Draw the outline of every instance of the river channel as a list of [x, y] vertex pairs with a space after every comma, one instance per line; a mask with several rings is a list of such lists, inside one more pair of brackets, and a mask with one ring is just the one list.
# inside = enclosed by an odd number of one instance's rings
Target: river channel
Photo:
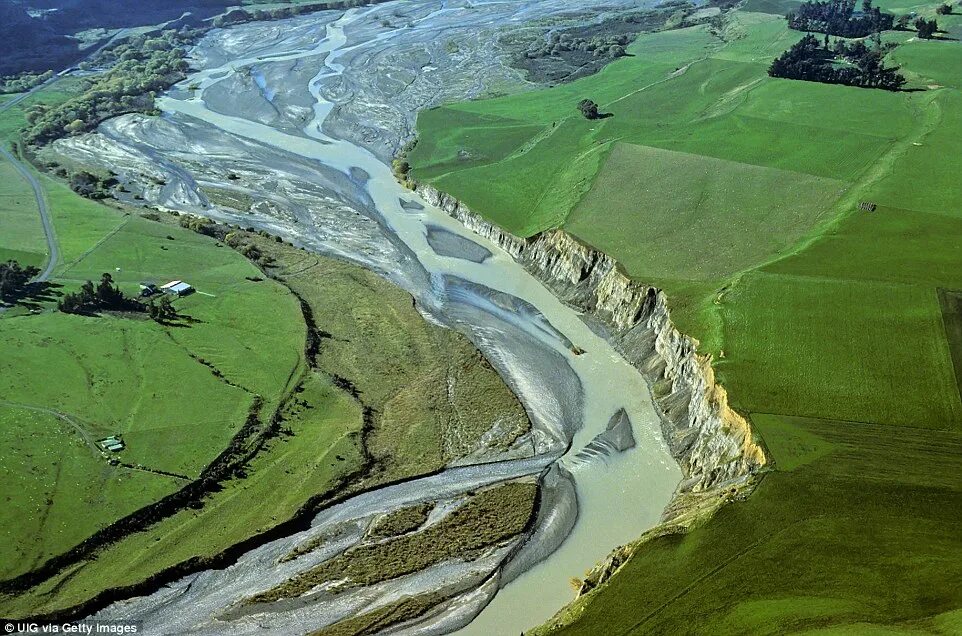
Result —
[[[358, 8], [328, 20], [314, 46], [281, 42], [248, 58], [237, 58], [197, 71], [158, 103], [168, 120], [199, 123], [231, 137], [269, 147], [342, 174], [395, 249], [393, 280], [411, 292], [426, 317], [463, 332], [484, 352], [522, 401], [534, 425], [533, 455], [449, 468], [441, 474], [367, 493], [317, 515], [310, 530], [254, 549], [228, 568], [192, 575], [148, 596], [119, 602], [96, 615], [100, 618], [142, 620], [148, 633], [180, 634], [189, 633], [304, 633], [404, 595], [459, 581], [464, 588], [456, 600], [421, 623], [406, 626], [403, 633], [517, 634], [543, 622], [574, 597], [569, 582], [605, 557], [614, 547], [631, 541], [657, 523], [681, 477], [664, 441], [648, 387], [639, 372], [625, 361], [610, 344], [503, 251], [398, 184], [385, 162], [353, 141], [332, 135], [324, 125], [334, 106], [320, 90], [330, 80], [351, 69], [338, 61], [353, 48], [345, 32], [376, 9]], [[478, 574], [473, 580], [461, 570], [436, 569], [393, 588], [389, 584], [367, 594], [348, 595], [336, 601], [290, 603], [270, 611], [225, 618], [224, 610], [245, 596], [274, 585], [360, 538], [350, 530], [311, 556], [280, 564], [277, 559], [293, 546], [330, 528], [426, 499], [457, 495], [477, 487], [525, 475], [542, 479], [550, 506], [541, 511], [535, 533], [519, 551], [491, 556], [490, 562], [476, 564]], [[314, 102], [312, 118], [299, 134], [211, 106], [204, 94], [253, 66], [304, 59], [323, 60], [307, 87]], [[632, 444], [614, 444], [605, 434], [613, 418], [630, 431]], [[328, 252], [351, 258], [352, 246], [327, 236]], [[277, 90], [259, 73], [254, 78], [269, 100]]]

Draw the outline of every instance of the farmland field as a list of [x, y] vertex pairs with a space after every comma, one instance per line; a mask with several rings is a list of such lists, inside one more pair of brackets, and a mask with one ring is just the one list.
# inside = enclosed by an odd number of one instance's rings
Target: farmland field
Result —
[[962, 394], [962, 293], [939, 289], [939, 297], [944, 325], [956, 379], [960, 394]]
[[[693, 620], [708, 633], [774, 633], [834, 626], [853, 633], [885, 625], [897, 630], [949, 629], [959, 625], [958, 562], [962, 486], [956, 474], [962, 415], [958, 378], [959, 326], [954, 290], [962, 288], [962, 190], [958, 186], [962, 137], [962, 44], [956, 41], [921, 41], [904, 32], [887, 32], [883, 40], [898, 44], [888, 62], [900, 64], [912, 91], [892, 92], [769, 78], [768, 63], [799, 38], [780, 16], [797, 2], [752, 0], [713, 28], [701, 26], [641, 36], [629, 49], [633, 56], [611, 64], [598, 74], [567, 85], [495, 99], [447, 105], [419, 116], [419, 146], [410, 156], [413, 176], [459, 197], [477, 213], [525, 237], [555, 227], [616, 258], [632, 278], [664, 288], [676, 326], [698, 339], [737, 410], [750, 417], [776, 464], [748, 500], [730, 505], [700, 529], [642, 544], [622, 571], [562, 614], [554, 627], [565, 634], [672, 633]], [[472, 130], [459, 128], [462, 112], [466, 123], [477, 117], [500, 117], [514, 151], [486, 161], [439, 164], [473, 143]], [[608, 118], [586, 121], [575, 108], [580, 98], [594, 99]], [[881, 2], [889, 10], [934, 15], [934, 5]], [[953, 34], [959, 17], [940, 15], [940, 24]], [[526, 124], [541, 127], [526, 140], [518, 140]], [[858, 209], [861, 202], [874, 203], [873, 213]]]
[[[51, 432], [36, 438], [37, 444], [55, 453], [56, 444], [77, 445], [78, 434], [90, 441], [121, 433], [127, 448], [120, 454], [123, 462], [181, 476], [181, 480], [144, 472], [106, 465], [97, 450], [85, 462], [110, 487], [105, 493], [112, 505], [99, 508], [78, 507], [69, 524], [48, 522], [41, 531], [50, 534], [36, 546], [47, 558], [71, 547], [90, 533], [180, 487], [215, 458], [244, 423], [257, 395], [264, 400], [264, 409], [276, 407], [301, 359], [305, 332], [297, 302], [281, 284], [248, 282], [258, 270], [236, 252], [178, 227], [168, 227], [157, 237], [158, 224], [135, 217], [124, 224], [124, 231], [105, 233], [98, 247], [76, 262], [57, 283], [70, 292], [82, 281], [109, 271], [125, 292], [134, 295], [149, 269], [160, 278], [177, 276], [189, 280], [207, 294], [177, 301], [177, 310], [197, 321], [187, 328], [166, 328], [143, 317], [87, 317], [47, 311], [33, 316], [13, 316], [3, 319], [2, 392], [5, 403], [63, 414], [78, 423], [81, 434], [55, 421], [44, 426]], [[44, 498], [55, 508], [82, 505], [76, 485], [85, 490], [97, 483], [74, 477], [69, 488], [53, 481]], [[36, 558], [3, 561], [5, 572], [12, 575], [35, 564]], [[21, 534], [10, 538], [13, 545], [33, 546], [35, 535], [29, 527], [19, 526]], [[113, 221], [102, 225], [101, 231], [125, 220], [116, 211], [85, 202]], [[255, 328], [254, 316], [270, 319], [271, 330]], [[25, 464], [16, 470], [22, 480], [32, 468]], [[57, 228], [69, 237], [70, 223]]]
[[[654, 279], [681, 278], [696, 280], [714, 279], [737, 272], [760, 259], [771, 257], [803, 237], [814, 224], [828, 216], [828, 211], [846, 186], [843, 182], [798, 173], [641, 146], [616, 144], [590, 190], [571, 214], [565, 227], [590, 244], [607, 246], [605, 250], [625, 266], [628, 272], [647, 275]], [[711, 220], [722, 216], [731, 220], [723, 229], [716, 226]]]
[[640, 549], [606, 587], [576, 604], [570, 625], [552, 633], [567, 634], [674, 633], [677, 626], [697, 621], [700, 630], [716, 634], [773, 634], [824, 629], [837, 633], [957, 633], [962, 592], [953, 582], [962, 574], [962, 565], [955, 556], [962, 547], [958, 510], [962, 507], [962, 438], [959, 433], [902, 429], [894, 439], [888, 426], [758, 414], [751, 416], [778, 463], [748, 500], [723, 508], [708, 524], [685, 535], [676, 534], [656, 539]]
[[29, 186], [21, 177], [10, 163], [4, 159], [0, 161], [0, 262], [12, 259], [17, 260], [22, 264], [28, 265], [41, 266], [45, 260], [46, 246], [33, 193]]
[[[462, 337], [424, 322], [407, 295], [371, 273], [253, 235], [248, 238], [273, 259], [272, 270], [286, 282], [281, 286], [225, 244], [183, 229], [169, 219], [159, 222], [92, 204], [105, 217], [97, 227], [107, 232], [78, 258], [63, 267], [57, 281], [67, 289], [108, 270], [123, 291], [134, 293], [140, 280], [180, 277], [193, 283], [198, 292], [174, 302], [188, 323], [166, 328], [148, 320], [113, 317], [87, 318], [56, 313], [4, 318], [8, 346], [0, 363], [20, 370], [19, 382], [4, 370], [10, 402], [71, 415], [93, 439], [120, 432], [128, 447], [120, 454], [124, 462], [192, 477], [226, 445], [258, 396], [263, 419], [278, 407], [289, 433], [271, 440], [245, 469], [247, 476], [210, 495], [199, 509], [187, 508], [109, 545], [95, 558], [82, 560], [22, 594], [0, 598], [2, 610], [21, 615], [53, 611], [81, 603], [111, 587], [129, 585], [193, 557], [208, 558], [295, 515], [306, 503], [345, 487], [360, 487], [440, 468], [456, 452], [468, 452], [495, 418], [515, 421], [517, 435], [527, 429], [527, 420], [516, 398]], [[107, 523], [183, 486], [185, 480], [105, 464], [64, 421], [29, 410], [27, 419], [14, 409], [8, 417], [23, 426], [42, 421], [47, 429], [17, 443], [27, 453], [59, 453], [66, 469], [99, 475], [100, 481], [82, 480], [82, 491], [24, 461], [2, 466], [10, 482], [29, 483], [9, 511], [34, 507], [40, 519], [47, 519], [40, 530], [23, 526], [22, 535], [11, 536], [4, 574], [13, 575], [65, 550]], [[293, 289], [306, 299], [319, 326], [333, 336], [321, 350], [316, 371], [304, 366], [305, 327]], [[362, 437], [365, 405], [382, 412], [368, 438]], [[363, 405], [330, 378], [339, 377], [364, 394]], [[109, 495], [114, 506], [98, 506], [95, 516], [84, 505]], [[58, 369], [56, 383], [30, 379], [50, 368]], [[59, 587], [55, 598], [43, 593], [53, 584]], [[61, 519], [73, 512], [68, 533]], [[379, 469], [367, 471], [373, 457]], [[297, 400], [286, 399], [296, 389]]]

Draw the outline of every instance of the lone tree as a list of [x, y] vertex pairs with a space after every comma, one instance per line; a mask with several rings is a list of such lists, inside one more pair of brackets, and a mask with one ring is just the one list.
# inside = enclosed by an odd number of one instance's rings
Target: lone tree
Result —
[[915, 26], [918, 31], [919, 38], [930, 39], [938, 30], [938, 26], [935, 19], [929, 20], [925, 20], [924, 18], [920, 18], [915, 22]]
[[951, 5], [947, 4], [943, 4], [936, 8], [936, 13], [939, 15], [948, 15], [952, 14], [952, 9]]
[[599, 118], [599, 112], [597, 103], [589, 99], [583, 99], [578, 103], [578, 108], [586, 119], [590, 120]]
[[177, 312], [169, 298], [165, 296], [160, 301], [159, 306], [152, 301], [148, 304], [148, 314], [151, 319], [159, 323], [164, 323], [168, 321], [175, 320], [178, 316]]

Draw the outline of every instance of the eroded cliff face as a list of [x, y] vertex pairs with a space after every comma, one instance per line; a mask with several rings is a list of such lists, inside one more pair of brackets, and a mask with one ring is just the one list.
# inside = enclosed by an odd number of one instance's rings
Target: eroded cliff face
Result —
[[547, 285], [563, 300], [602, 324], [613, 342], [626, 358], [649, 379], [655, 401], [662, 415], [663, 433], [685, 476], [676, 495], [676, 500], [666, 511], [666, 522], [685, 513], [690, 499], [701, 499], [711, 491], [728, 491], [741, 488], [767, 463], [765, 452], [754, 438], [749, 423], [729, 406], [726, 392], [715, 380], [710, 358], [697, 354], [697, 342], [673, 327], [664, 292], [629, 279], [619, 271], [616, 262], [605, 254], [582, 244], [561, 230], [548, 231], [529, 239], [521, 239], [489, 223], [455, 199], [431, 186], [415, 185], [416, 191], [430, 203], [440, 208], [476, 232], [498, 244]]
[[[457, 200], [429, 185], [414, 184], [414, 188], [428, 203], [437, 206], [480, 235], [492, 240], [528, 269], [563, 300], [603, 327], [612, 343], [648, 380], [661, 417], [663, 433], [672, 453], [685, 475], [663, 516], [662, 523], [632, 544], [618, 548], [586, 575], [578, 594], [580, 598], [603, 585], [641, 544], [654, 537], [682, 531], [713, 514], [719, 507], [751, 490], [767, 459], [765, 451], [755, 438], [748, 421], [730, 407], [725, 389], [716, 382], [710, 358], [697, 354], [697, 341], [674, 328], [663, 291], [638, 283], [621, 273], [614, 258], [580, 243], [564, 231], [552, 230], [528, 239], [519, 238], [484, 220]], [[582, 598], [543, 627], [564, 623], [568, 611], [576, 611]]]

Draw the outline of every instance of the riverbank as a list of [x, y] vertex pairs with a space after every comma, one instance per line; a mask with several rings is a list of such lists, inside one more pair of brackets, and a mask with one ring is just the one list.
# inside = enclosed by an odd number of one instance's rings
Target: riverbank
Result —
[[[748, 421], [729, 406], [726, 390], [716, 382], [710, 357], [697, 354], [698, 342], [674, 328], [664, 292], [629, 279], [612, 258], [579, 242], [562, 230], [551, 230], [523, 240], [489, 222], [456, 199], [429, 185], [407, 182], [418, 195], [501, 248], [551, 289], [560, 299], [582, 313], [587, 323], [600, 331], [626, 359], [646, 377], [661, 418], [663, 434], [684, 475], [658, 526], [645, 534], [654, 537], [684, 529], [707, 518], [724, 503], [751, 491], [769, 460], [763, 446]], [[585, 576], [579, 595], [601, 586], [627, 558], [634, 548], [621, 547]]]
[[[206, 381], [253, 387], [266, 395], [258, 374], [285, 382], [285, 396], [270, 401], [257, 423], [267, 429], [246, 457], [234, 461], [218, 482], [205, 471], [201, 481], [184, 489], [192, 495], [172, 498], [131, 515], [140, 525], [111, 524], [68, 555], [57, 555], [41, 573], [32, 570], [23, 581], [7, 582], [0, 603], [8, 615], [65, 619], [82, 617], [124, 598], [145, 593], [206, 568], [224, 567], [259, 545], [306, 530], [317, 512], [365, 492], [432, 473], [457, 460], [484, 461], [507, 453], [530, 454], [529, 423], [521, 405], [484, 358], [463, 336], [425, 321], [408, 295], [378, 276], [355, 265], [314, 255], [261, 235], [209, 224], [192, 226], [216, 235], [206, 237], [180, 228], [176, 216], [151, 211], [127, 220], [125, 229], [74, 267], [77, 272], [108, 262], [122, 265], [118, 280], [124, 288], [136, 287], [137, 272], [185, 252], [218, 265], [220, 288], [208, 282], [211, 273], [182, 265], [181, 273], [203, 292], [175, 302], [180, 312], [195, 321], [167, 326], [144, 320], [133, 325], [186, 349], [195, 391]], [[7, 332], [12, 344], [37, 345], [21, 341], [23, 329], [48, 337], [56, 334], [49, 323], [84, 321], [82, 332], [89, 339], [94, 325], [110, 321], [100, 336], [129, 324], [112, 318], [82, 319], [48, 313], [20, 318]], [[245, 304], [269, 292], [272, 298], [257, 305], [269, 322], [238, 328]], [[148, 448], [132, 430], [125, 438], [143, 462], [158, 462], [157, 448]], [[103, 458], [83, 467], [90, 473], [103, 473]], [[294, 332], [282, 347], [269, 332]], [[262, 354], [285, 364], [277, 369], [260, 364]], [[256, 351], [248, 340], [262, 340], [269, 349]], [[19, 364], [20, 377], [30, 377], [33, 367]], [[255, 260], [259, 270], [224, 243]], [[52, 583], [59, 591], [53, 598], [43, 592]], [[71, 411], [90, 418], [90, 411], [75, 406]], [[71, 522], [92, 524], [77, 512]], [[218, 309], [229, 309], [232, 327]], [[66, 335], [63, 347], [77, 346]]]
[[[421, 112], [417, 144], [399, 170], [456, 198], [489, 221], [539, 245], [567, 242], [552, 231], [560, 228], [582, 246], [587, 244], [615, 258], [627, 276], [665, 290], [678, 331], [695, 336], [734, 407], [763, 439], [771, 461], [751, 497], [732, 503], [687, 533], [649, 534], [643, 548], [622, 551], [588, 577], [587, 589], [621, 563], [617, 574], [579, 600], [542, 630], [560, 634], [671, 633], [693, 629], [717, 634], [920, 629], [951, 632], [962, 602], [957, 586], [961, 484], [954, 468], [962, 421], [955, 332], [958, 308], [944, 300], [960, 288], [958, 162], [945, 160], [959, 139], [962, 48], [951, 42], [925, 42], [903, 32], [882, 33], [889, 64], [900, 64], [913, 89], [894, 93], [771, 78], [766, 74], [769, 62], [801, 37], [763, 3], [748, 2], [710, 25], [642, 36], [628, 50], [635, 56], [619, 60], [595, 76], [567, 85], [487, 100], [450, 103]], [[588, 121], [575, 108], [582, 98], [594, 99], [609, 117]], [[562, 292], [587, 273], [579, 255], [574, 277], [561, 256]], [[578, 303], [607, 330], [612, 320], [598, 320], [591, 297]], [[948, 32], [961, 29], [958, 17], [943, 17]], [[890, 4], [895, 14], [919, 10]], [[537, 269], [560, 267], [548, 258]], [[871, 123], [851, 114], [872, 112]]]

